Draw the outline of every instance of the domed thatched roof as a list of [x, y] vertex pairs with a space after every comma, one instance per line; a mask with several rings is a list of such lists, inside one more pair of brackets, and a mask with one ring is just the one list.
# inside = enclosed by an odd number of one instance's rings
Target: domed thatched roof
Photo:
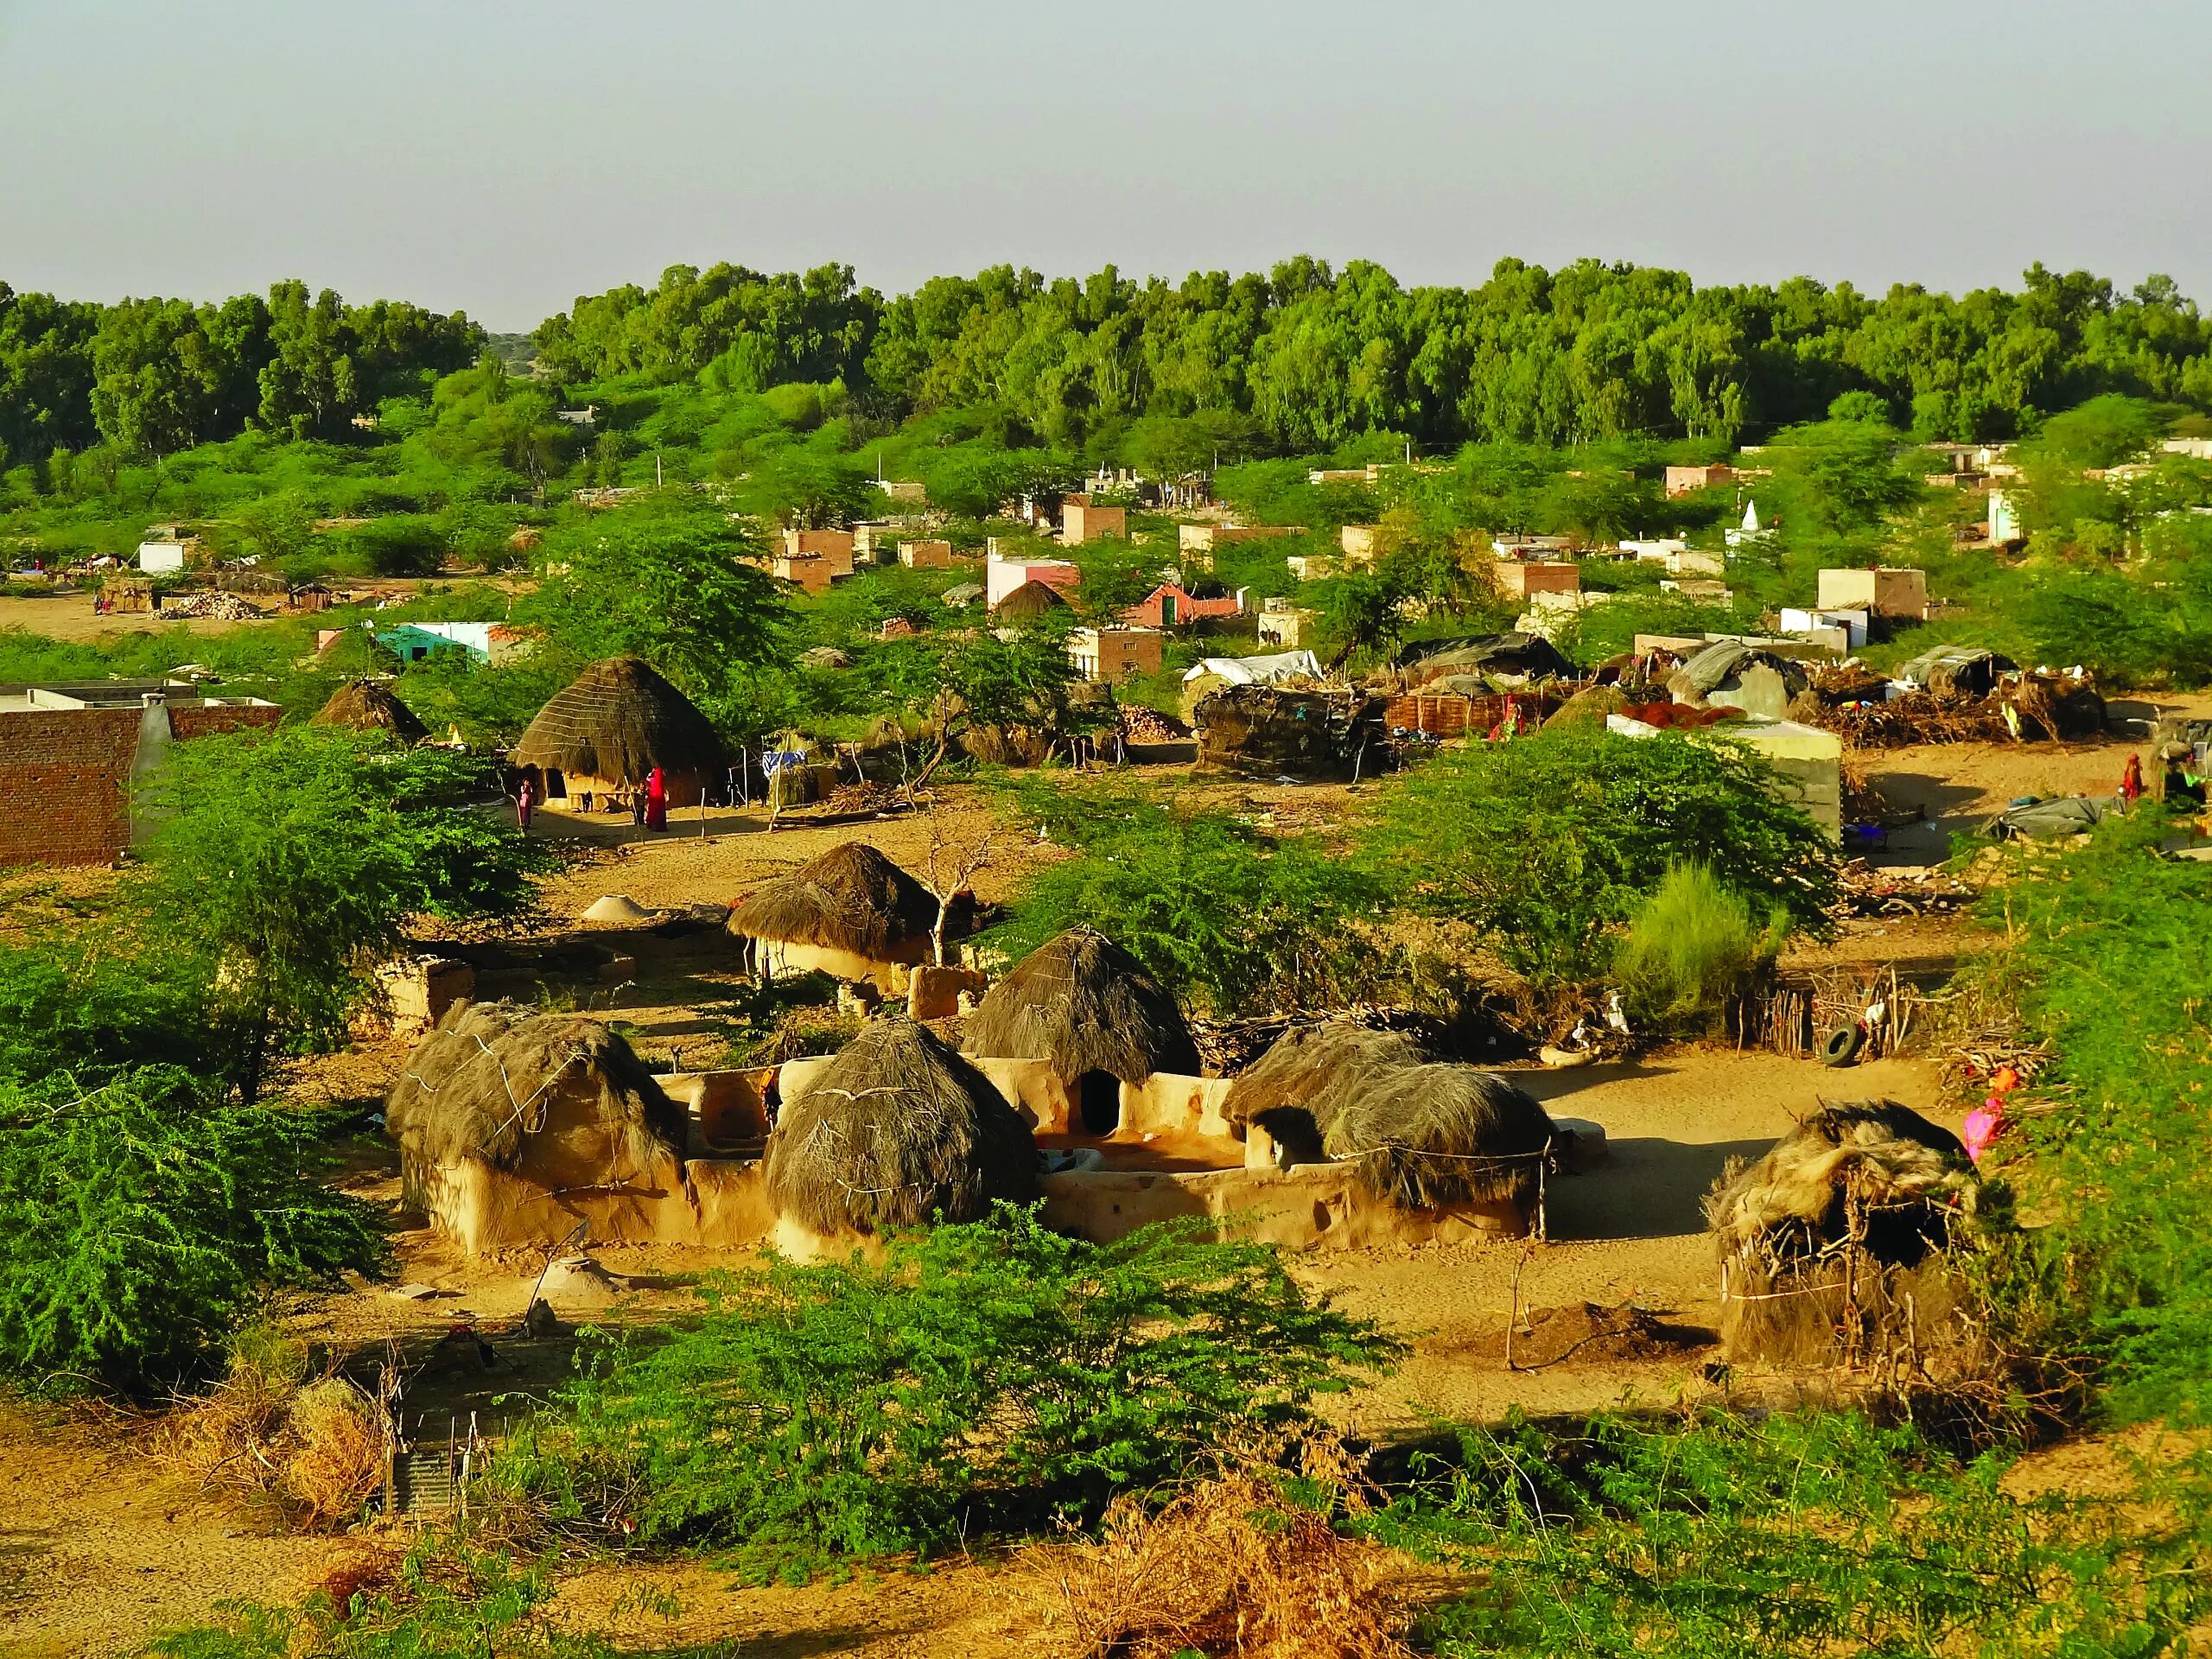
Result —
[[1864, 1211], [1866, 1251], [1885, 1263], [1909, 1266], [1949, 1243], [1952, 1222], [1966, 1205], [1977, 1176], [1963, 1146], [1955, 1135], [1894, 1101], [1826, 1103], [1751, 1165], [1732, 1164], [1705, 1201], [1706, 1214], [1722, 1258], [1762, 1255], [1777, 1263], [1808, 1258], [1848, 1236], [1851, 1193]]
[[1416, 1035], [1408, 1032], [1375, 1029], [1344, 1020], [1332, 1020], [1286, 1032], [1255, 1064], [1236, 1077], [1222, 1105], [1223, 1116], [1234, 1126], [1258, 1122], [1265, 1128], [1270, 1116], [1290, 1110], [1307, 1113], [1317, 1129], [1325, 1132], [1353, 1093], [1372, 1077], [1385, 1071], [1422, 1065], [1437, 1058]]
[[1066, 608], [1070, 603], [1062, 594], [1048, 584], [1033, 580], [1023, 583], [1006, 594], [991, 611], [994, 620], [1023, 620], [1039, 619], [1056, 609]]
[[755, 890], [732, 909], [728, 927], [734, 935], [848, 950], [871, 958], [931, 932], [938, 914], [937, 902], [919, 883], [875, 848], [857, 841], [845, 842]]
[[686, 1118], [620, 1036], [598, 1020], [571, 1014], [539, 1014], [507, 1002], [461, 1004], [416, 1048], [386, 1102], [386, 1130], [410, 1153], [433, 1163], [475, 1158], [512, 1171], [524, 1160], [531, 1137], [556, 1123], [566, 1128], [578, 1119], [602, 1128], [627, 1147], [632, 1166], [649, 1165], [653, 1151], [680, 1154], [686, 1141]]
[[1403, 1208], [1423, 1209], [1471, 1201], [1528, 1205], [1535, 1192], [1544, 1157], [1560, 1136], [1548, 1114], [1535, 1098], [1502, 1077], [1464, 1065], [1430, 1064], [1398, 1067], [1371, 1074], [1351, 1093], [1324, 1131], [1324, 1145], [1332, 1157], [1358, 1165], [1359, 1179], [1370, 1192]]
[[1129, 953], [1088, 926], [1067, 930], [1028, 955], [986, 994], [963, 1033], [963, 1050], [976, 1056], [1048, 1060], [1064, 1084], [1098, 1071], [1134, 1084], [1157, 1071], [1195, 1073], [1200, 1065], [1197, 1048], [1176, 1001]]
[[994, 1201], [1029, 1202], [1036, 1193], [1036, 1151], [1030, 1128], [983, 1075], [926, 1028], [895, 1012], [867, 1025], [796, 1101], [786, 1102], [766, 1147], [764, 1177], [778, 1213], [823, 1235], [861, 1232], [979, 1218]]
[[626, 657], [600, 661], [587, 667], [574, 683], [547, 702], [529, 726], [512, 753], [512, 762], [629, 786], [644, 785], [656, 766], [669, 773], [712, 777], [724, 766], [724, 748], [708, 721], [689, 700], [647, 663]]
[[384, 731], [409, 744], [428, 737], [428, 728], [382, 681], [357, 677], [340, 685], [311, 721], [310, 724], [336, 726], [359, 731]]

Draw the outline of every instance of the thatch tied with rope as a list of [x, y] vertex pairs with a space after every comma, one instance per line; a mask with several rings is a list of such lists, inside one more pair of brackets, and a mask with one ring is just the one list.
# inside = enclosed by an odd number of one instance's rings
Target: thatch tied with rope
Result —
[[654, 768], [661, 769], [671, 806], [695, 805], [726, 769], [726, 751], [710, 723], [688, 698], [650, 665], [637, 658], [625, 657], [593, 663], [567, 688], [549, 701], [532, 721], [511, 756], [513, 766], [541, 775], [544, 799], [645, 787]]
[[963, 1050], [974, 1056], [1047, 1060], [1064, 1086], [1077, 1087], [1086, 1077], [1097, 1074], [1134, 1084], [1159, 1071], [1196, 1074], [1200, 1062], [1195, 1042], [1174, 998], [1128, 952], [1092, 928], [1080, 926], [1065, 931], [1027, 956], [986, 993], [963, 1032]]
[[1931, 1344], [1951, 1304], [1943, 1259], [1959, 1243], [1979, 1189], [1974, 1167], [1958, 1138], [1894, 1100], [1823, 1103], [1755, 1162], [1732, 1159], [1704, 1204], [1723, 1274], [1723, 1339], [1733, 1351], [1771, 1361], [1830, 1359], [1840, 1345], [1847, 1357], [1888, 1344]]
[[869, 977], [869, 965], [918, 963], [928, 953], [938, 903], [918, 881], [873, 846], [855, 840], [841, 844], [757, 889], [732, 908], [728, 925], [732, 934], [753, 942], [766, 971], [817, 969], [845, 977]]
[[1236, 1076], [1220, 1108], [1224, 1120], [1236, 1129], [1255, 1122], [1281, 1141], [1291, 1128], [1290, 1114], [1304, 1113], [1315, 1135], [1325, 1131], [1352, 1096], [1371, 1078], [1383, 1072], [1425, 1065], [1440, 1058], [1415, 1033], [1374, 1028], [1346, 1020], [1331, 1020], [1285, 1032], [1257, 1062]]
[[456, 1005], [413, 1052], [385, 1103], [387, 1131], [403, 1148], [403, 1181], [414, 1193], [432, 1167], [476, 1161], [557, 1190], [671, 1179], [685, 1144], [686, 1118], [622, 1038], [600, 1020], [579, 1015], [539, 1014], [506, 1001]]
[[355, 678], [342, 683], [311, 720], [310, 724], [339, 727], [362, 732], [382, 731], [407, 744], [420, 742], [429, 735], [427, 726], [396, 695], [387, 684], [376, 679]]
[[1533, 1205], [1547, 1164], [1561, 1137], [1541, 1105], [1526, 1091], [1496, 1074], [1463, 1065], [1433, 1063], [1372, 1072], [1344, 1100], [1323, 1135], [1324, 1147], [1332, 1158], [1357, 1165], [1361, 1183], [1370, 1193], [1406, 1210], [1446, 1208], [1467, 1203], [1512, 1205], [1526, 1214]]
[[927, 1028], [895, 1012], [866, 1026], [795, 1100], [785, 1103], [767, 1144], [764, 1178], [778, 1215], [820, 1236], [869, 1235], [944, 1220], [969, 1221], [982, 1217], [995, 1200], [1029, 1203], [1037, 1194], [1037, 1150], [1028, 1125], [984, 1075]]

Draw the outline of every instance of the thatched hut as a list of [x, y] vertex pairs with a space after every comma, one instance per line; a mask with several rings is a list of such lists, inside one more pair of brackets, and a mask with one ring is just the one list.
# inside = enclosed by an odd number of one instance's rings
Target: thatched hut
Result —
[[1533, 1207], [1547, 1161], [1559, 1148], [1561, 1137], [1543, 1108], [1533, 1096], [1500, 1076], [1463, 1065], [1433, 1063], [1370, 1072], [1342, 1101], [1323, 1135], [1324, 1147], [1333, 1159], [1357, 1164], [1362, 1185], [1374, 1196], [1408, 1210], [1446, 1209], [1464, 1205], [1510, 1205], [1525, 1218]]
[[[1936, 1313], [1946, 1304], [1942, 1263], [1973, 1209], [1978, 1185], [1974, 1167], [1958, 1138], [1893, 1100], [1826, 1103], [1754, 1162], [1732, 1160], [1704, 1203], [1723, 1271], [1723, 1342], [1745, 1356], [1781, 1360], [1827, 1357], [1840, 1341], [1851, 1351], [1879, 1342], [1895, 1318]], [[1904, 1333], [1917, 1347], [1929, 1334], [1919, 1327]]]
[[1027, 956], [986, 994], [963, 1032], [963, 1051], [980, 1057], [1044, 1060], [1075, 1102], [1085, 1130], [1108, 1134], [1119, 1123], [1121, 1083], [1140, 1084], [1157, 1071], [1195, 1074], [1200, 1067], [1197, 1047], [1177, 1002], [1128, 951], [1090, 927], [1065, 931]]
[[1012, 623], [1039, 620], [1056, 611], [1069, 609], [1068, 599], [1047, 583], [1030, 580], [1012, 589], [990, 610], [993, 620]]
[[696, 805], [721, 779], [727, 760], [722, 744], [704, 715], [658, 671], [639, 658], [626, 657], [594, 663], [537, 713], [513, 752], [512, 760], [540, 786], [540, 798], [547, 801], [643, 788], [656, 767], [661, 769], [671, 807]]
[[843, 843], [753, 891], [732, 909], [728, 925], [733, 934], [747, 942], [754, 971], [768, 976], [821, 971], [846, 981], [872, 981], [886, 990], [896, 990], [908, 966], [928, 959], [938, 903], [920, 883], [874, 847], [856, 841]]
[[994, 1200], [1027, 1203], [1037, 1196], [1037, 1152], [1029, 1126], [983, 1075], [928, 1028], [895, 1012], [869, 1023], [795, 1099], [785, 1103], [766, 1145], [765, 1173], [768, 1193], [780, 1219], [823, 1239], [982, 1217]]
[[429, 735], [427, 726], [381, 681], [358, 677], [341, 684], [309, 723], [340, 727], [361, 732], [381, 731], [408, 745], [420, 742]]
[[400, 1145], [404, 1195], [471, 1250], [559, 1235], [569, 1224], [549, 1222], [547, 1210], [591, 1221], [599, 1235], [652, 1236], [659, 1200], [680, 1187], [687, 1120], [623, 1039], [599, 1020], [569, 1014], [540, 1014], [507, 1002], [457, 1004], [412, 1053], [385, 1105], [387, 1131]]
[[1415, 1033], [1372, 1028], [1342, 1019], [1293, 1029], [1279, 1039], [1257, 1062], [1236, 1077], [1223, 1100], [1222, 1116], [1238, 1133], [1255, 1124], [1281, 1145], [1311, 1160], [1323, 1156], [1323, 1140], [1346, 1103], [1370, 1079], [1386, 1072], [1422, 1065], [1438, 1058]]

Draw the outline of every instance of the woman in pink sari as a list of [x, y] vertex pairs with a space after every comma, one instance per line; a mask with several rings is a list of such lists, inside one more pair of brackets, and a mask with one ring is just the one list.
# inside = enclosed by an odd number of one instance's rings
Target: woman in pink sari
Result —
[[518, 827], [526, 832], [530, 828], [535, 804], [535, 792], [532, 783], [525, 778], [521, 783], [516, 799]]
[[663, 769], [656, 766], [650, 774], [646, 792], [646, 828], [651, 831], [665, 831], [667, 825], [667, 800], [665, 781]]

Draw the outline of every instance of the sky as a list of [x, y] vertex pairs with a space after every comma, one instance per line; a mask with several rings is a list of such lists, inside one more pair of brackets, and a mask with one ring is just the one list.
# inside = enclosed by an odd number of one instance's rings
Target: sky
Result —
[[2188, 0], [1952, 3], [1566, 0], [1324, 7], [1305, 0], [1128, 0], [1110, 8], [1011, 0], [0, 0], [0, 282], [79, 298], [218, 297], [295, 276], [357, 300], [395, 296], [523, 331], [582, 294], [722, 259], [769, 271], [842, 262], [885, 292], [1004, 262], [1065, 275], [1116, 264], [1126, 276], [1262, 269], [1294, 253], [1378, 261], [1405, 283], [1478, 283], [1502, 256], [1554, 266], [1583, 255], [1681, 268], [1705, 283], [1813, 276], [1878, 292], [1900, 280], [1950, 290], [2012, 284], [2033, 260], [2134, 283], [2158, 270], [2212, 306], [2212, 8]]

